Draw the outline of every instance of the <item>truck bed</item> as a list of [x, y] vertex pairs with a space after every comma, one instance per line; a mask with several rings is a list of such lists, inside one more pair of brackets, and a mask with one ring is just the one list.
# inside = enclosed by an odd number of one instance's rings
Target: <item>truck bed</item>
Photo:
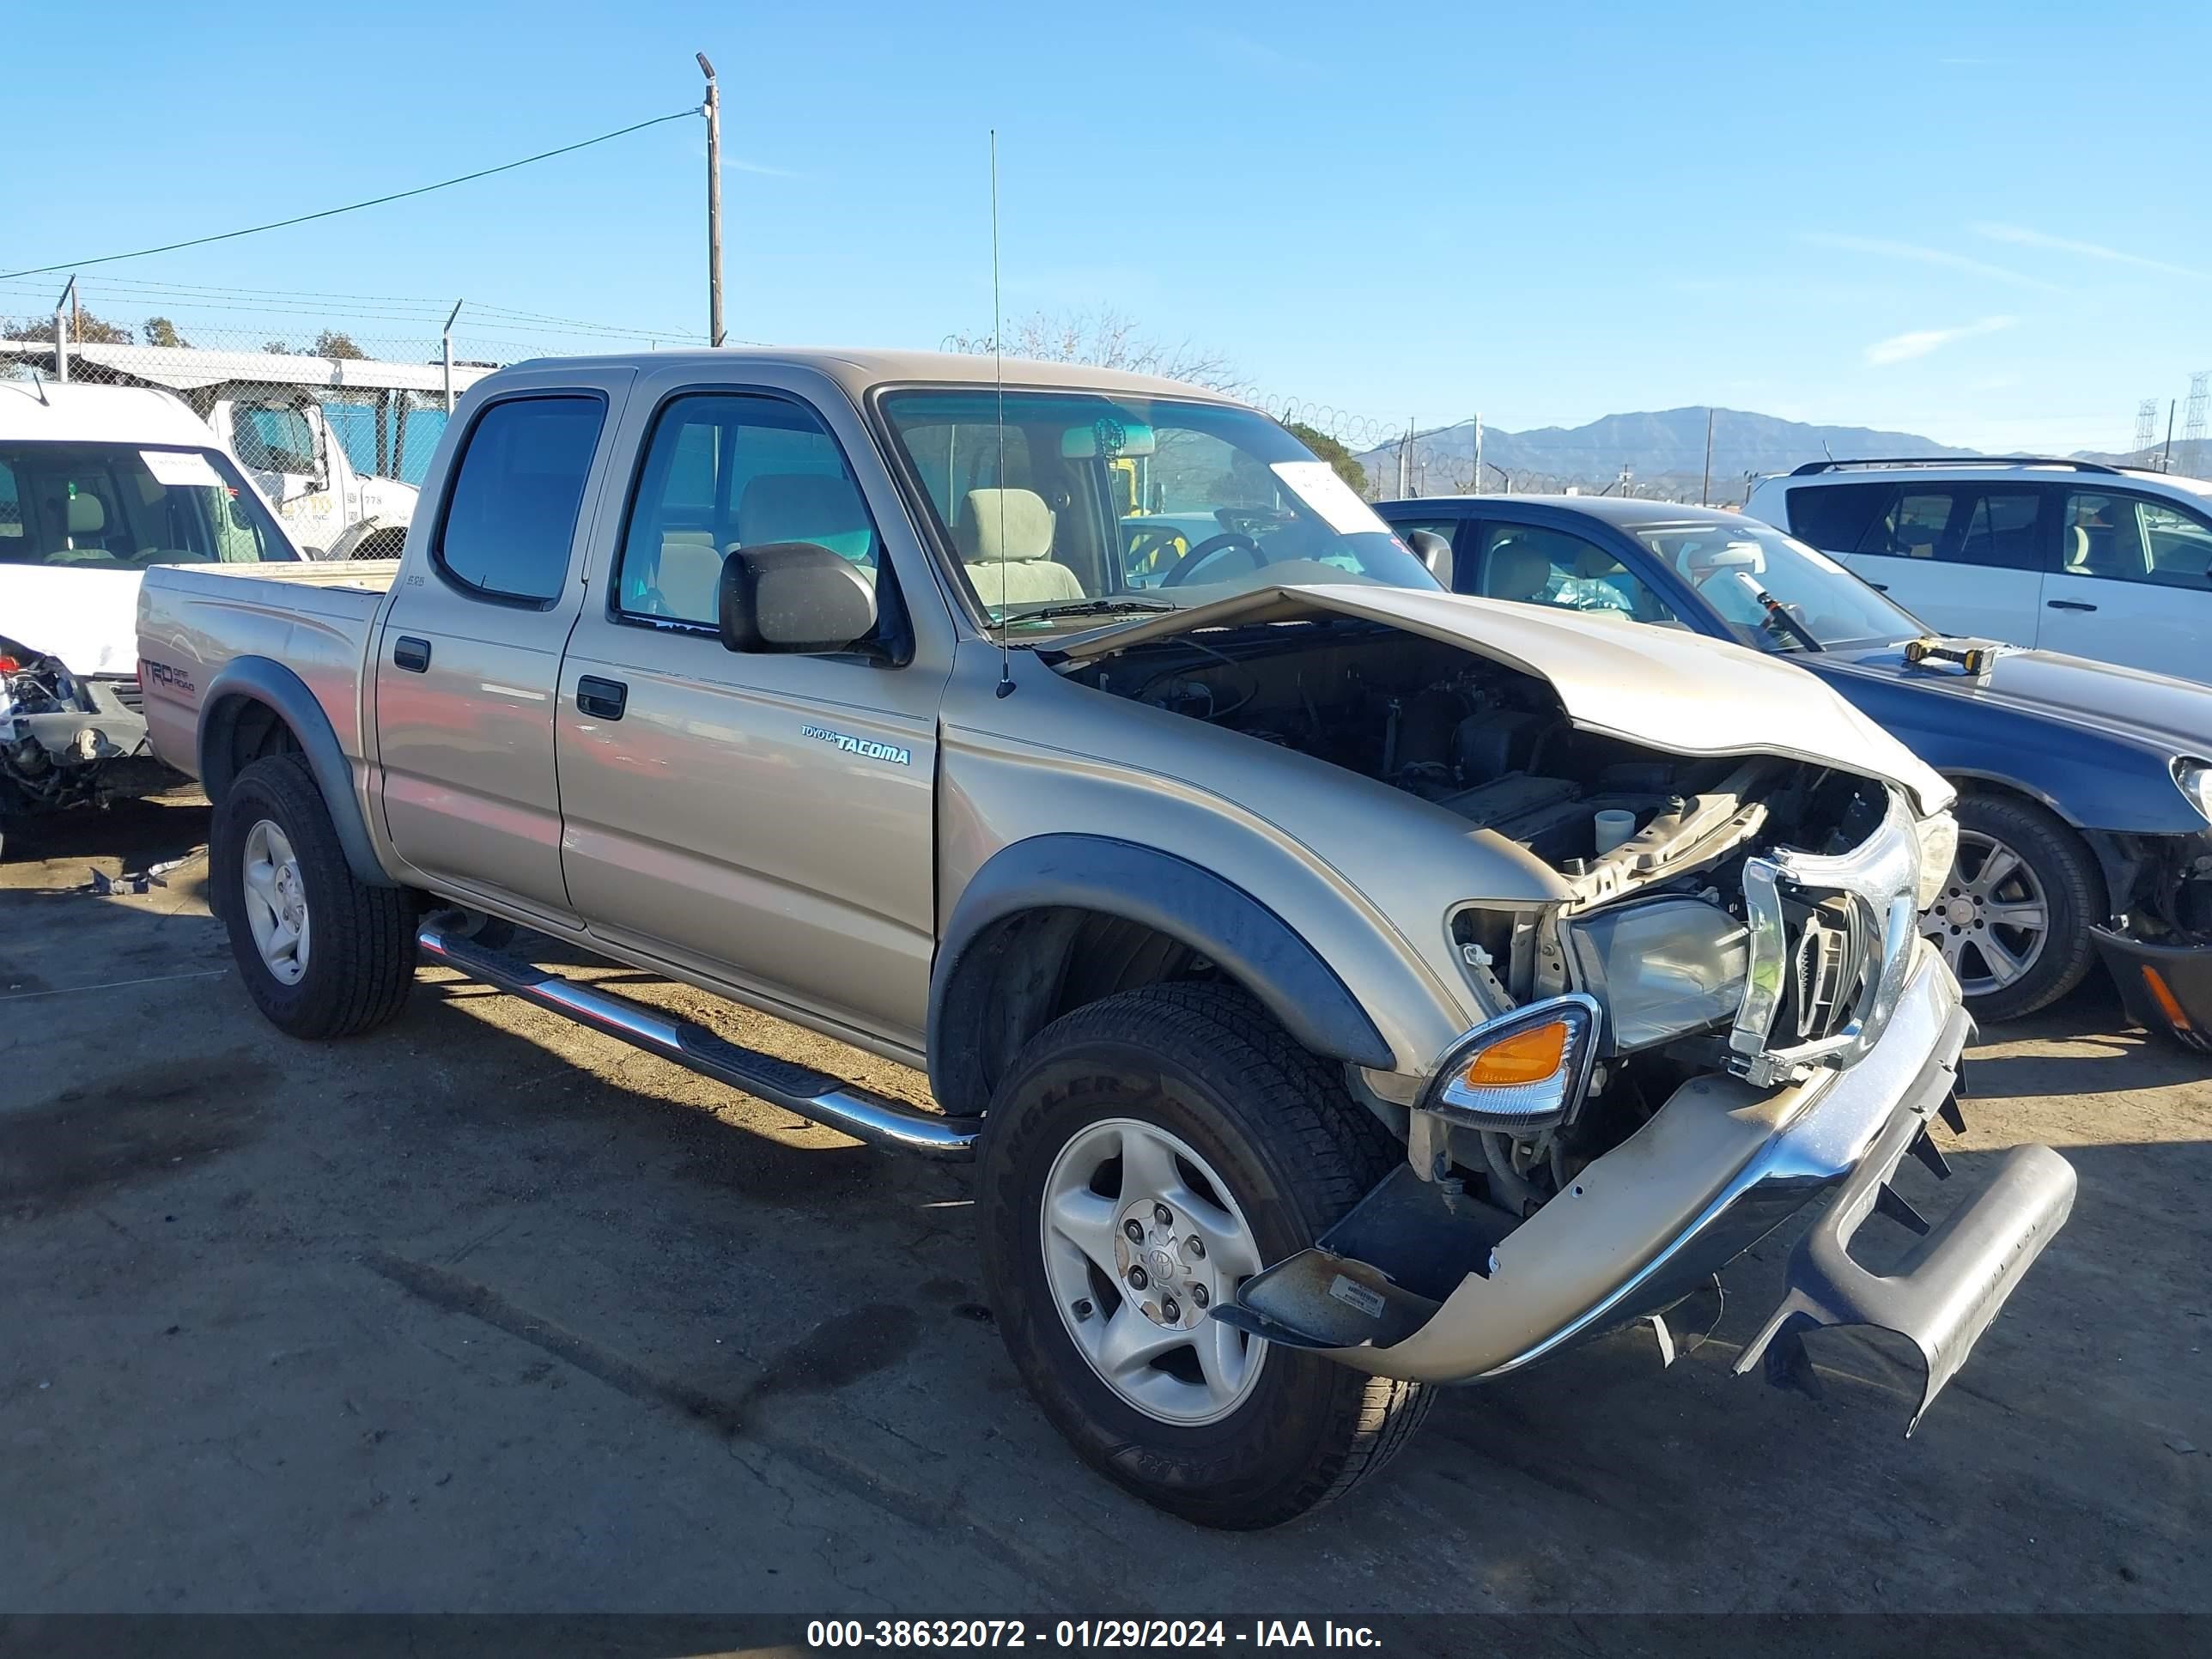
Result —
[[198, 713], [206, 689], [232, 659], [246, 655], [268, 658], [296, 673], [324, 709], [349, 762], [363, 758], [362, 675], [375, 619], [399, 568], [399, 561], [155, 566], [145, 574], [139, 600], [138, 630], [143, 672], [148, 731], [157, 757], [181, 771], [198, 776]]

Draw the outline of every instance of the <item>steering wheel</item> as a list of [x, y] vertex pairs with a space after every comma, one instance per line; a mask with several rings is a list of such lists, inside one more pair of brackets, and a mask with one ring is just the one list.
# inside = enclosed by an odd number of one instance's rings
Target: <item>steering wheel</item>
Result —
[[1163, 587], [1182, 586], [1200, 565], [1217, 554], [1232, 548], [1240, 548], [1250, 553], [1255, 568], [1265, 565], [1268, 559], [1256, 540], [1243, 532], [1228, 531], [1206, 538], [1191, 547], [1162, 579], [1158, 585]]

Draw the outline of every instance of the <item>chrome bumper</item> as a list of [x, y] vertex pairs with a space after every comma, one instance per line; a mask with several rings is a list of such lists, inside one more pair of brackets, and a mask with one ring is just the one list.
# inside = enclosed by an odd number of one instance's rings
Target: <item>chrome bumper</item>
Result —
[[[1929, 1365], [1921, 1412], [1953, 1373], [2029, 1264], [2065, 1219], [2075, 1187], [2072, 1168], [2046, 1147], [2016, 1148], [1987, 1191], [1929, 1234], [1904, 1273], [1887, 1279], [1867, 1273], [1847, 1256], [1851, 1235], [1877, 1204], [1896, 1215], [1903, 1206], [1883, 1196], [1890, 1174], [1954, 1095], [1960, 1053], [1972, 1029], [1953, 979], [1931, 949], [1917, 941], [1890, 1019], [1858, 1063], [1842, 1072], [1822, 1066], [1793, 1086], [1764, 1092], [1737, 1079], [1711, 1075], [1689, 1082], [1636, 1135], [1586, 1168], [1571, 1187], [1499, 1241], [1483, 1265], [1447, 1290], [1430, 1280], [1431, 1300], [1405, 1287], [1422, 1279], [1329, 1247], [1385, 1233], [1381, 1207], [1404, 1206], [1388, 1182], [1315, 1248], [1249, 1280], [1221, 1317], [1271, 1340], [1314, 1349], [1361, 1371], [1437, 1383], [1485, 1379], [1511, 1372], [1587, 1337], [1674, 1305], [1805, 1205], [1832, 1192], [1836, 1200], [1792, 1256], [1788, 1297], [1737, 1369], [1773, 1348], [1779, 1366], [1807, 1324], [1871, 1324], [1902, 1333]], [[1366, 1332], [1357, 1328], [1361, 1308], [1376, 1310]]]

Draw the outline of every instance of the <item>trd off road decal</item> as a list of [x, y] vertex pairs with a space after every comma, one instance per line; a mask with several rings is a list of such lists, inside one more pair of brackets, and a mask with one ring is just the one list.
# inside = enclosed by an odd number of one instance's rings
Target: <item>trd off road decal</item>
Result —
[[805, 725], [801, 727], [802, 737], [830, 744], [844, 751], [861, 757], [902, 765], [912, 764], [912, 751], [906, 747], [884, 744], [812, 725]]

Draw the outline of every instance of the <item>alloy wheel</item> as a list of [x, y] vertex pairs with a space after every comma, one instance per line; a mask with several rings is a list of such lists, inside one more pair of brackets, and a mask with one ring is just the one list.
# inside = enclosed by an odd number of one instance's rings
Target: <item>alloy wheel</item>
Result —
[[1127, 1404], [1155, 1420], [1186, 1425], [1216, 1421], [1236, 1410], [1257, 1382], [1267, 1347], [1208, 1314], [1263, 1265], [1253, 1231], [1218, 1175], [1185, 1141], [1155, 1125], [1131, 1119], [1109, 1119], [1086, 1126], [1061, 1150], [1048, 1176], [1041, 1211], [1041, 1240], [1048, 1281], [1068, 1334], [1099, 1376]]
[[2010, 846], [1984, 833], [1961, 829], [1954, 867], [1942, 893], [1922, 915], [1921, 931], [1938, 945], [1968, 997], [1984, 996], [2013, 985], [2032, 970], [2043, 953], [2051, 934], [2051, 908], [2048, 896], [2033, 866]]
[[296, 856], [284, 830], [271, 819], [257, 820], [246, 836], [242, 858], [243, 892], [247, 921], [262, 960], [272, 975], [284, 985], [296, 985], [307, 971], [310, 945], [310, 922], [306, 891]]

